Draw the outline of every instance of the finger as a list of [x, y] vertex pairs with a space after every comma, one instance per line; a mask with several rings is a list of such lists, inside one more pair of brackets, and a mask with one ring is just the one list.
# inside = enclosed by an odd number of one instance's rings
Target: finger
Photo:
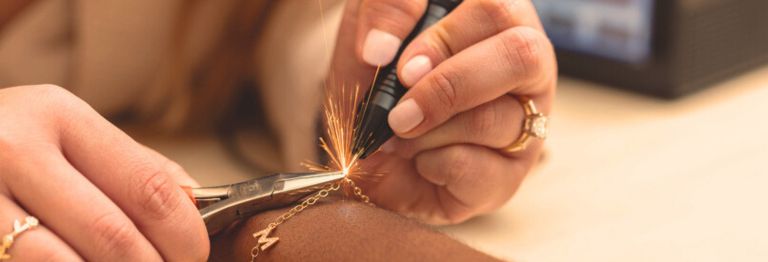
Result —
[[164, 259], [185, 261], [206, 259], [209, 252], [208, 234], [199, 212], [179, 185], [174, 181], [173, 177], [189, 177], [181, 166], [166, 158], [148, 150], [99, 115], [86, 104], [73, 110], [81, 117], [75, 121], [68, 119], [62, 119], [67, 128], [61, 130], [60, 144], [67, 158], [73, 165], [127, 214], [136, 226], [161, 254]]
[[[40, 221], [40, 223], [37, 227], [30, 229], [15, 237], [10, 249], [6, 250], [6, 254], [11, 256], [12, 261], [82, 261], [78, 254], [61, 239], [48, 229], [46, 227], [44, 221]], [[3, 195], [0, 199], [0, 228], [7, 229], [11, 229], [14, 221], [18, 220], [24, 223], [24, 218], [30, 215], [25, 212], [14, 202]], [[3, 230], [0, 234], [4, 235], [11, 232]]]
[[81, 174], [70, 165], [53, 144], [49, 148], [39, 152], [27, 152], [25, 160], [17, 162], [15, 168], [4, 175], [11, 194], [25, 209], [34, 214], [87, 260], [102, 261], [128, 260], [133, 261], [157, 261], [162, 258], [151, 244], [139, 231], [125, 214], [106, 196], [95, 187]]
[[518, 26], [527, 26], [543, 32], [543, 29], [535, 9], [530, 1], [508, 0], [467, 0], [444, 18], [418, 36], [404, 51], [398, 62], [398, 73], [404, 85], [411, 87], [434, 67], [455, 54], [483, 40], [491, 37], [510, 28]]
[[403, 41], [413, 29], [415, 25], [424, 13], [426, 9], [427, 0], [362, 0], [358, 16], [359, 18], [357, 33], [357, 49], [358, 57], [371, 66], [384, 66], [392, 62], [396, 55], [399, 48]]
[[[327, 85], [334, 86], [353, 85], [359, 83], [369, 83], [373, 81], [373, 77], [376, 69], [362, 61], [360, 49], [360, 44], [357, 43], [359, 38], [357, 33], [360, 19], [359, 15], [361, 0], [348, 0], [345, 6], [342, 20], [337, 35], [336, 43], [333, 54], [332, 65], [327, 81]], [[364, 94], [368, 89], [368, 85], [362, 85], [362, 90]]]
[[493, 101], [457, 115], [441, 125], [419, 137], [412, 139], [402, 139], [394, 140], [389, 146], [393, 148], [388, 150], [406, 158], [411, 158], [419, 152], [438, 148], [454, 144], [471, 144], [495, 148], [502, 148], [507, 146], [519, 137], [522, 131], [525, 111], [515, 97], [504, 95]]
[[[15, 153], [10, 156], [42, 156], [47, 157], [40, 164], [52, 170], [47, 172], [28, 167], [15, 179], [25, 181], [20, 187], [8, 187], [14, 190], [22, 190], [14, 194], [23, 194], [35, 204], [48, 205], [71, 217], [65, 221], [80, 218], [77, 211], [66, 209], [72, 206], [83, 209], [81, 213], [88, 214], [83, 225], [90, 228], [70, 232], [74, 234], [93, 235], [90, 242], [101, 241], [103, 252], [109, 255], [121, 252], [109, 250], [123, 245], [130, 245], [126, 250], [131, 257], [152, 258], [144, 253], [160, 251], [166, 260], [204, 260], [208, 252], [208, 240], [204, 225], [196, 209], [187, 198], [186, 194], [166, 174], [183, 173], [182, 169], [168, 160], [152, 156], [141, 146], [96, 113], [92, 108], [64, 89], [53, 86], [37, 86], [24, 89], [22, 100], [36, 101], [30, 118], [51, 119], [41, 123], [42, 127], [31, 128], [31, 130], [47, 130], [51, 141], [35, 141], [23, 144], [20, 148], [43, 148], [48, 151]], [[101, 230], [92, 230], [89, 224], [100, 223]], [[49, 164], [62, 161], [61, 166], [69, 169], [56, 170], [57, 165]], [[59, 194], [70, 195], [68, 201], [60, 201]], [[135, 239], [132, 227], [142, 230]], [[81, 198], [93, 202], [94, 206], [85, 205]], [[156, 246], [140, 244], [147, 239]], [[26, 164], [26, 161], [11, 161], [10, 164]], [[110, 234], [119, 234], [119, 238], [104, 236]], [[37, 180], [32, 181], [22, 180], [28, 176]], [[50, 199], [55, 199], [59, 205], [52, 204]], [[93, 251], [92, 255], [97, 257], [101, 253]], [[68, 187], [76, 187], [76, 191], [69, 191]], [[83, 196], [79, 196], [71, 192], [82, 192]], [[40, 210], [47, 210], [47, 206], [39, 206]], [[55, 151], [56, 155], [50, 156], [49, 151]], [[125, 213], [131, 218], [124, 221]], [[39, 174], [60, 174], [47, 176]], [[69, 237], [61, 232], [63, 238]], [[20, 202], [25, 200], [18, 196]], [[73, 226], [64, 229], [78, 228]], [[139, 252], [132, 252], [136, 248]]]
[[551, 96], [554, 90], [555, 70], [554, 52], [545, 35], [534, 29], [527, 27], [517, 27], [505, 31], [464, 50], [441, 64], [427, 75], [407, 92], [396, 107], [391, 111], [388, 119], [390, 126], [397, 135], [404, 138], [411, 138], [421, 135], [444, 122], [454, 115], [488, 102], [508, 93], [531, 96], [544, 113], [548, 113], [550, 99], [541, 99]]
[[509, 200], [516, 190], [527, 171], [529, 167], [518, 161], [512, 161], [502, 156], [495, 151], [484, 147], [468, 145], [454, 145], [443, 148], [424, 152], [416, 156], [415, 163], [419, 174], [427, 180], [438, 186], [436, 194], [446, 219], [451, 223], [460, 223], [473, 216], [493, 210]]

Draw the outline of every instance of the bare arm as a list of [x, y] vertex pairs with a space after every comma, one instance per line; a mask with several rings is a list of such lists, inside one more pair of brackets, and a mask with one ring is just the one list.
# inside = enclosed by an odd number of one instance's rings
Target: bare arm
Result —
[[[384, 210], [367, 206], [355, 201], [335, 200], [310, 207], [278, 227], [272, 235], [280, 238], [276, 245], [259, 255], [259, 261], [499, 261], [426, 226]], [[212, 261], [246, 261], [250, 259], [250, 250], [257, 242], [251, 235], [264, 227], [287, 209], [281, 209], [260, 214], [212, 240], [213, 250]]]

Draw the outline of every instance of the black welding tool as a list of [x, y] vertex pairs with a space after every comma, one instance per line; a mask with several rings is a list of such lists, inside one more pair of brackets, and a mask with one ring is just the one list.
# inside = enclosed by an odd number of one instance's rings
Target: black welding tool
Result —
[[463, 0], [430, 0], [425, 13], [417, 23], [412, 31], [403, 41], [392, 63], [381, 69], [375, 80], [373, 85], [364, 103], [368, 103], [366, 107], [361, 106], [362, 110], [362, 116], [358, 122], [358, 127], [357, 140], [355, 144], [355, 152], [362, 151], [361, 158], [365, 158], [374, 152], [394, 134], [387, 121], [389, 113], [406, 92], [405, 88], [398, 78], [397, 73], [397, 62], [404, 50], [417, 35], [432, 25], [445, 16], [461, 3]]

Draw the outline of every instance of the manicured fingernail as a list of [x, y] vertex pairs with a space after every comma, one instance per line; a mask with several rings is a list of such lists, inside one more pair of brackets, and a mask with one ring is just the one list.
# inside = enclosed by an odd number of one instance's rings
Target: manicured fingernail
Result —
[[393, 60], [396, 55], [402, 41], [400, 38], [389, 33], [376, 29], [372, 29], [368, 33], [364, 42], [362, 54], [364, 61], [372, 66], [387, 65]]
[[416, 102], [412, 99], [409, 99], [397, 105], [390, 113], [388, 119], [389, 124], [392, 129], [397, 133], [406, 133], [410, 131], [421, 123], [424, 119], [424, 115], [422, 110]]
[[424, 55], [420, 55], [410, 59], [403, 67], [401, 75], [401, 79], [406, 86], [412, 86], [422, 78], [426, 74], [432, 70], [432, 64], [430, 58]]

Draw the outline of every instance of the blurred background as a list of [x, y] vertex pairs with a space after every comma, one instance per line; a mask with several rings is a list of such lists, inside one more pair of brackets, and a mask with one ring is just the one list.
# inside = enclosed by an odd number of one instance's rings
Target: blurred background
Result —
[[590, 80], [624, 89], [664, 98], [678, 98], [695, 92], [764, 64], [768, 59], [768, 24], [763, 17], [768, 7], [768, 2], [751, 0], [736, 1], [718, 0], [685, 0], [665, 1], [641, 0], [534, 0], [548, 34], [559, 50], [560, 69], [567, 75]]
[[[561, 77], [544, 161], [528, 177], [513, 199], [498, 212], [439, 230], [492, 255], [511, 261], [768, 261], [768, 137], [768, 0], [534, 0], [547, 33], [556, 46]], [[143, 10], [134, 1], [94, 2], [113, 12], [96, 16], [94, 20], [118, 17], [145, 27], [132, 30], [106, 32], [102, 24], [73, 33], [68, 26], [89, 20], [85, 12], [73, 15], [71, 1], [37, 1], [33, 15], [19, 16], [19, 22], [5, 29], [0, 42], [0, 87], [32, 79], [66, 86], [73, 77], [50, 73], [50, 80], [36, 76], [35, 72], [76, 66], [69, 58], [93, 50], [122, 59], [91, 59], [88, 70], [97, 77], [79, 82], [79, 89], [90, 83], [99, 96], [136, 97], [158, 90], [152, 87], [171, 86], [166, 82], [122, 81], [142, 87], [132, 89], [98, 83], [113, 81], [103, 68], [123, 68], [156, 72], [166, 67], [150, 67], [143, 63], [170, 64], [185, 60], [163, 54], [164, 48], [146, 48], [160, 53], [143, 52], [143, 47], [173, 46], [158, 34], [167, 28], [152, 25], [146, 17], [130, 16], [128, 11], [136, 11], [172, 26], [163, 13], [174, 8], [173, 1], [145, 1]], [[112, 118], [134, 138], [178, 162], [203, 185], [232, 183], [271, 171], [282, 170], [286, 153], [279, 150], [286, 137], [264, 126], [272, 120], [264, 117], [263, 108], [247, 107], [260, 97], [247, 88], [230, 88], [231, 103], [211, 102], [216, 114], [203, 107], [187, 106], [192, 121], [226, 114], [221, 128], [199, 132], [175, 133], [159, 132], [116, 116]], [[214, 88], [191, 89], [221, 91], [222, 82], [238, 87], [253, 85], [253, 78], [242, 81], [231, 76], [244, 70], [240, 62], [264, 54], [262, 67], [277, 71], [263, 71], [260, 75], [281, 86], [315, 85], [325, 77], [322, 25], [315, 1], [285, 0], [287, 7], [276, 10], [271, 22], [295, 24], [274, 32], [258, 32], [275, 39], [251, 58], [223, 44], [223, 59], [199, 60], [205, 66], [199, 71], [190, 70], [193, 83], [211, 84]], [[180, 42], [223, 31], [222, 41], [243, 43], [245, 49], [252, 48], [258, 19], [238, 21], [243, 27], [192, 19], [188, 26], [195, 29]], [[213, 21], [230, 14], [211, 7], [230, 2], [186, 1], [201, 5], [186, 11]], [[93, 35], [107, 38], [115, 49], [93, 46], [71, 54], [63, 51]], [[341, 4], [328, 0], [326, 32], [336, 32], [341, 13]], [[296, 129], [292, 137], [311, 137], [315, 129]], [[30, 59], [16, 50], [25, 50], [51, 59]], [[209, 77], [196, 72], [239, 69]], [[268, 1], [255, 0], [241, 2], [259, 7]], [[116, 76], [120, 80], [140, 78], [130, 74]], [[114, 64], [138, 56], [137, 63]], [[245, 17], [259, 17], [242, 10], [236, 13]], [[200, 50], [191, 50], [192, 57], [203, 57]], [[277, 104], [289, 104], [296, 101], [273, 101]], [[91, 103], [98, 109], [112, 106]], [[28, 37], [10, 39], [10, 34]], [[9, 73], [24, 67], [20, 74]], [[173, 103], [158, 100], [161, 106]]]

